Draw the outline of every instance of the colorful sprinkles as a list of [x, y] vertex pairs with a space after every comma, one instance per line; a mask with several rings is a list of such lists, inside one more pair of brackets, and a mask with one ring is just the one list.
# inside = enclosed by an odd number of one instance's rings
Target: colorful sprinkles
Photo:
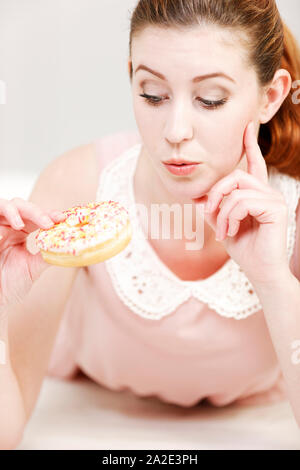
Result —
[[35, 237], [37, 247], [45, 251], [49, 251], [59, 253], [71, 254], [75, 256], [92, 247], [100, 244], [115, 237], [127, 224], [129, 220], [128, 211], [117, 202], [110, 200], [109, 201], [91, 202], [84, 206], [74, 206], [69, 209], [62, 211], [66, 215], [66, 219], [62, 222], [56, 224], [52, 227], [48, 229], [39, 229]]

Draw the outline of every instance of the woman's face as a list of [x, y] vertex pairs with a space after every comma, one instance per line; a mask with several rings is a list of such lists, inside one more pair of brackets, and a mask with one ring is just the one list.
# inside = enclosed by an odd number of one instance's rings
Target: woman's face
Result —
[[[246, 64], [243, 48], [240, 44], [238, 35], [232, 36], [229, 32], [211, 27], [198, 26], [181, 32], [175, 29], [146, 28], [132, 41], [132, 94], [135, 117], [143, 143], [144, 156], [158, 175], [166, 189], [176, 197], [195, 198], [207, 193], [214, 183], [238, 167], [246, 170], [247, 166], [243, 145], [244, 130], [251, 119], [258, 124], [258, 113], [261, 96], [255, 71]], [[191, 175], [179, 176], [170, 173], [163, 163], [180, 155], [186, 160], [201, 163]], [[158, 104], [150, 104], [141, 94], [151, 95]], [[204, 76], [208, 74], [223, 74], [227, 76], [217, 76], [193, 80], [195, 77]], [[141, 66], [145, 66], [163, 77], [142, 69]]]

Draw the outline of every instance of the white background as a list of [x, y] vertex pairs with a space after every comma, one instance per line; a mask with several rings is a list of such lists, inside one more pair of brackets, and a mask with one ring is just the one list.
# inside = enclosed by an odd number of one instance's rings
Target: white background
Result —
[[[6, 82], [6, 104], [0, 104], [0, 197], [3, 192], [3, 177], [9, 172], [17, 176], [37, 174], [53, 159], [66, 150], [112, 132], [137, 129], [133, 112], [131, 90], [127, 68], [130, 16], [138, 0], [0, 0], [0, 79]], [[277, 5], [284, 18], [300, 42], [300, 0], [277, 0]]]

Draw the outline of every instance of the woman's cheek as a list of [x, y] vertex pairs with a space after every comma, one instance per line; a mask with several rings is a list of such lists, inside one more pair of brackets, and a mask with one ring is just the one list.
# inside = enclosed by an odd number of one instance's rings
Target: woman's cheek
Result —
[[156, 141], [157, 135], [156, 129], [158, 125], [158, 120], [153, 118], [153, 114], [147, 109], [143, 103], [138, 103], [134, 100], [134, 113], [137, 126], [139, 130], [141, 136], [145, 144], [150, 144]]
[[233, 171], [239, 164], [243, 156], [243, 147], [240, 143], [240, 140], [233, 136], [228, 138], [223, 144], [214, 154], [215, 155], [213, 165], [216, 171], [221, 178], [227, 175]]
[[226, 133], [226, 141], [225, 139], [226, 144], [224, 149], [232, 165], [235, 166], [239, 163], [244, 153], [244, 134], [246, 126], [248, 121], [245, 121], [245, 116], [240, 116], [238, 119], [231, 121], [231, 125], [229, 129], [225, 129]]

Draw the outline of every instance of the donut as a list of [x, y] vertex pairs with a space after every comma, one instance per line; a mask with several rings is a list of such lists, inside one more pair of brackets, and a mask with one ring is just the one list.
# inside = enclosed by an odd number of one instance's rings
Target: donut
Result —
[[85, 205], [77, 205], [61, 212], [67, 217], [61, 222], [57, 223], [49, 229], [38, 229], [35, 238], [35, 243], [45, 261], [50, 264], [67, 267], [82, 267], [101, 262], [114, 256], [124, 249], [130, 241], [132, 236], [132, 230], [127, 210], [117, 202], [110, 200], [109, 201], [91, 202]]

